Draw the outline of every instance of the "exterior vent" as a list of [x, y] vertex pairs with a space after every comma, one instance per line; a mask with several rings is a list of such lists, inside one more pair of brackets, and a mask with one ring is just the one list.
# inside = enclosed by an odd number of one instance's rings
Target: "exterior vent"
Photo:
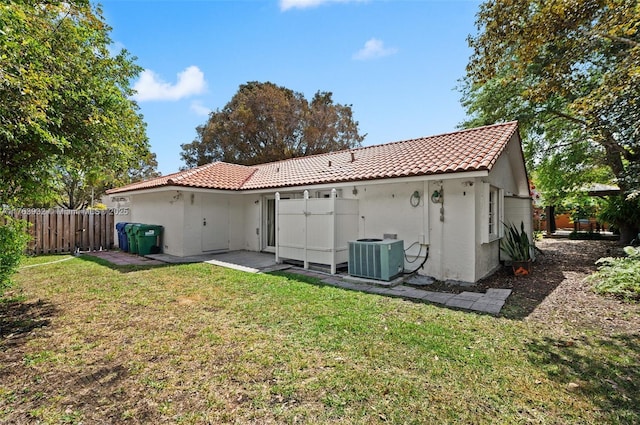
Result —
[[389, 281], [402, 274], [404, 266], [404, 245], [403, 240], [362, 239], [349, 242], [349, 250], [348, 273], [352, 276]]

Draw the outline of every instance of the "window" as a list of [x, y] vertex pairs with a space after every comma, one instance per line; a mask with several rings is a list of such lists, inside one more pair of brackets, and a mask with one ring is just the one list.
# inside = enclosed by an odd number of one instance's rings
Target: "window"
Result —
[[482, 236], [482, 242], [487, 243], [491, 242], [503, 236], [502, 224], [503, 220], [503, 190], [491, 185], [488, 183], [484, 183], [484, 202], [482, 216], [483, 227]]

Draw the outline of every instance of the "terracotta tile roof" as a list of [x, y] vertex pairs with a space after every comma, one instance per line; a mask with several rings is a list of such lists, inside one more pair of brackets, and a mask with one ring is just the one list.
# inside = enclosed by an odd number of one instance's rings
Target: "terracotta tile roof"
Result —
[[218, 162], [174, 174], [112, 190], [107, 193], [115, 193], [169, 185], [236, 190], [273, 188], [339, 182], [343, 182], [485, 170], [490, 170], [518, 128], [517, 122], [509, 122], [422, 138], [286, 160], [249, 167]]
[[239, 165], [220, 162], [215, 162], [188, 170], [171, 174], [113, 189], [107, 191], [108, 194], [140, 190], [165, 186], [175, 186], [230, 190], [239, 190], [256, 170], [256, 168]]

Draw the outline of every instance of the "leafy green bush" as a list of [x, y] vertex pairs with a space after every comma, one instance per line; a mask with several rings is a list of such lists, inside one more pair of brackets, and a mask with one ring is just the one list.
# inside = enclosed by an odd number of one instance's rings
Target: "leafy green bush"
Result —
[[599, 264], [598, 271], [589, 277], [589, 280], [594, 283], [594, 289], [597, 293], [614, 295], [629, 300], [640, 300], [640, 248], [636, 248], [628, 245], [624, 250], [626, 257], [608, 257], [599, 259], [595, 264]]
[[4, 224], [0, 226], [0, 297], [3, 295], [5, 290], [12, 285], [11, 275], [17, 270], [20, 260], [23, 255], [30, 237], [27, 232], [28, 222], [21, 220], [16, 220], [10, 217], [0, 217], [0, 223], [4, 220]]

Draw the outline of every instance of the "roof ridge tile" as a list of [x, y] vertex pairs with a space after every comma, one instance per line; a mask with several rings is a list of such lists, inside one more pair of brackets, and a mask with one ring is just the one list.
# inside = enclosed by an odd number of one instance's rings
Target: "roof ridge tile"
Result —
[[174, 184], [178, 183], [178, 182], [207, 169], [220, 162], [212, 162], [204, 165], [189, 169], [183, 171], [178, 173], [179, 175], [174, 178], [170, 178], [166, 181], [170, 184]]

